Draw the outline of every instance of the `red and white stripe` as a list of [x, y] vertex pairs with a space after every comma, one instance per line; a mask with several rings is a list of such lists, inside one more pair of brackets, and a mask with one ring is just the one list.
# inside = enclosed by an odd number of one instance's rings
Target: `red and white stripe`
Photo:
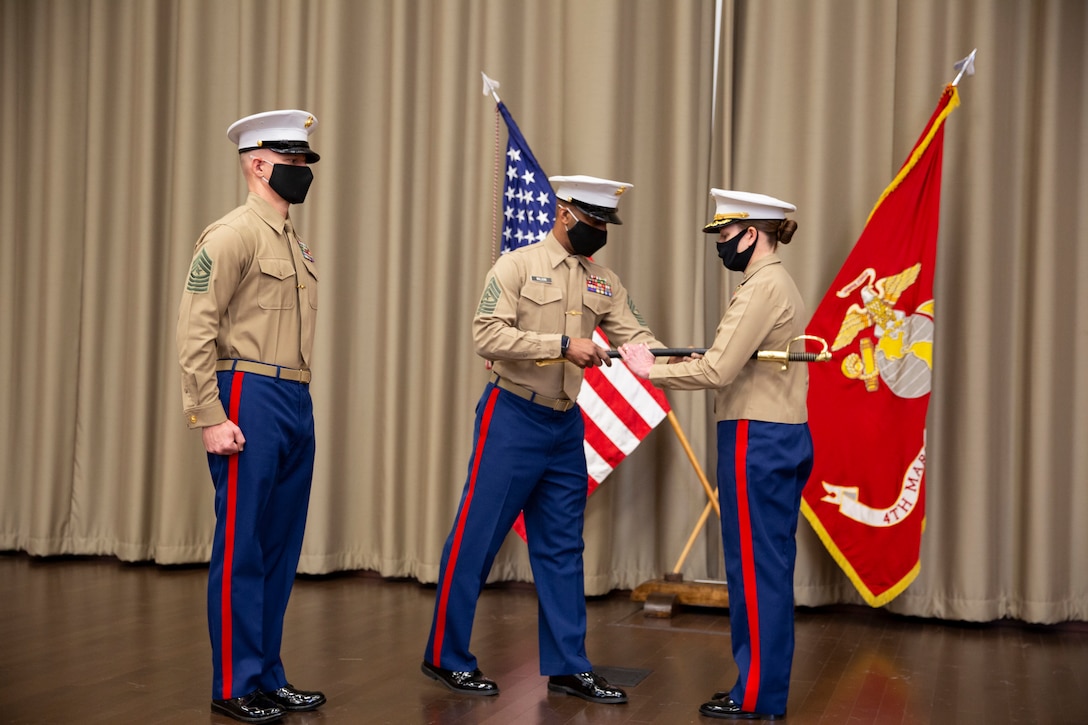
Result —
[[[622, 361], [616, 359], [612, 365], [587, 369], [578, 398], [585, 422], [585, 452], [588, 470], [588, 494], [592, 492], [615, 468], [669, 413], [670, 408], [663, 392], [650, 383], [635, 376]], [[610, 343], [598, 328], [592, 337], [598, 345], [608, 348]]]

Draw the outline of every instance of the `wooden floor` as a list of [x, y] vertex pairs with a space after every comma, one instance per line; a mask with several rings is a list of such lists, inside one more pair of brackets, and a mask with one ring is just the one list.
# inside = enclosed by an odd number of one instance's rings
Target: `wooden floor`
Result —
[[[363, 723], [509, 724], [514, 723], [712, 723], [697, 714], [698, 705], [735, 678], [726, 611], [687, 608], [671, 619], [649, 619], [625, 592], [588, 601], [588, 652], [595, 665], [651, 671], [629, 693], [628, 705], [594, 705], [569, 696], [549, 694], [537, 667], [536, 596], [529, 585], [505, 585], [487, 589], [480, 600], [472, 646], [484, 670], [503, 690], [497, 698], [469, 698], [451, 693], [418, 672], [434, 602], [435, 588], [361, 574], [299, 579], [288, 611], [283, 657], [293, 684], [323, 690], [330, 701], [318, 712], [287, 716], [288, 724]], [[7, 552], [0, 562], [0, 723], [232, 723], [209, 712], [211, 666], [205, 616], [206, 567], [167, 568], [95, 558], [38, 559]], [[792, 725], [860, 723], [1088, 724], [1088, 624], [1041, 627], [1010, 623], [970, 625], [906, 618], [858, 606], [797, 610], [797, 641], [788, 711]]]

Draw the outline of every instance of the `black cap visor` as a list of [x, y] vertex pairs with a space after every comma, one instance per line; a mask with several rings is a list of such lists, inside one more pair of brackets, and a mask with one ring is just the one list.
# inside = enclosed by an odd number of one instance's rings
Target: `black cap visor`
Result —
[[610, 224], [622, 225], [622, 221], [616, 212], [616, 209], [612, 208], [589, 204], [573, 198], [564, 201], [574, 206], [587, 215], [596, 220]]
[[320, 159], [319, 155], [311, 149], [306, 141], [290, 140], [283, 141], [263, 141], [257, 146], [239, 149], [239, 153], [260, 149], [267, 149], [282, 154], [297, 154], [305, 156], [306, 162], [309, 164], [317, 163]]

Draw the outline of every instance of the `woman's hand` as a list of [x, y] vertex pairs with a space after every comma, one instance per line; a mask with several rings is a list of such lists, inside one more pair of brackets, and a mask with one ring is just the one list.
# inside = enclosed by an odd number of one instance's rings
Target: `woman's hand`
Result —
[[640, 343], [632, 345], [625, 344], [619, 347], [619, 351], [623, 360], [632, 371], [640, 378], [645, 379], [649, 379], [649, 373], [654, 363], [654, 357], [645, 344]]

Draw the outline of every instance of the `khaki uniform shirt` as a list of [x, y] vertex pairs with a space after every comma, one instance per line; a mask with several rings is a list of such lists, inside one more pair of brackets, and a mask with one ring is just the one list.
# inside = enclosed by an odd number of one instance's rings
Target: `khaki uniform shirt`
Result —
[[715, 388], [715, 415], [717, 420], [754, 420], [785, 423], [807, 423], [807, 395], [808, 379], [806, 363], [792, 363], [785, 372], [780, 363], [752, 360], [751, 355], [758, 350], [785, 350], [790, 339], [803, 334], [807, 316], [801, 295], [776, 253], [754, 262], [735, 291], [719, 324], [713, 345], [700, 360], [670, 365], [654, 365], [649, 379], [661, 387], [689, 390]]
[[206, 228], [196, 243], [193, 261], [180, 306], [176, 337], [181, 373], [183, 406], [189, 428], [205, 427], [224, 422], [227, 418], [220, 401], [216, 373], [216, 359], [243, 359], [298, 369], [310, 369], [318, 301], [316, 268], [311, 250], [295, 235], [291, 223], [258, 195], [250, 193], [245, 203]]
[[645, 324], [619, 278], [613, 271], [582, 256], [569, 254], [550, 233], [543, 241], [514, 250], [501, 256], [490, 271], [473, 323], [473, 335], [477, 354], [494, 362], [493, 371], [502, 377], [544, 396], [574, 399], [583, 377], [583, 370], [568, 362], [542, 366], [534, 364], [538, 360], [561, 358], [561, 337], [589, 338], [599, 325], [613, 347], [629, 342], [643, 342], [652, 347], [664, 347]]

